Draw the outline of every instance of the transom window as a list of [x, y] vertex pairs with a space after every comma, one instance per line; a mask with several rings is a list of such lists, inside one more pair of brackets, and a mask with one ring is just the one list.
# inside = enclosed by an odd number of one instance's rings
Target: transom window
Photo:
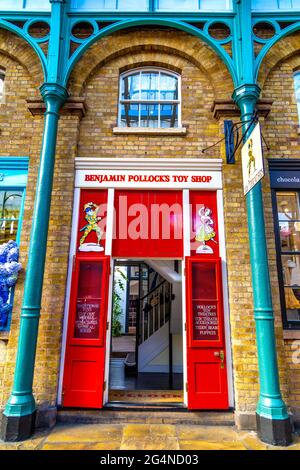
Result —
[[180, 75], [163, 69], [141, 69], [122, 74], [120, 78], [119, 127], [169, 128], [176, 128], [181, 126], [180, 107]]
[[300, 71], [296, 71], [294, 75], [294, 81], [295, 93], [297, 105], [298, 113], [298, 119], [300, 124]]

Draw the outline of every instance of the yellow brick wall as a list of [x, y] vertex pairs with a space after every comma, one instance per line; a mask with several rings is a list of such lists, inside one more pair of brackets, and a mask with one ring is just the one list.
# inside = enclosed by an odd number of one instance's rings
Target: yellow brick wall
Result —
[[[212, 119], [211, 106], [215, 99], [229, 99], [233, 90], [233, 84], [225, 67], [208, 46], [184, 33], [157, 29], [153, 30], [121, 32], [106, 38], [93, 45], [79, 62], [71, 76], [69, 86], [72, 95], [86, 97], [87, 113], [81, 122], [74, 116], [63, 116], [60, 122], [43, 296], [34, 385], [35, 396], [41, 406], [55, 405], [57, 391], [66, 276], [69, 245], [73, 193], [74, 157], [113, 157], [118, 158], [135, 157], [172, 158], [195, 157], [203, 158], [202, 149], [218, 140], [223, 132], [223, 123]], [[224, 200], [232, 349], [233, 355], [235, 406], [240, 415], [254, 414], [258, 395], [257, 356], [253, 315], [245, 200], [242, 191], [240, 159], [237, 154], [237, 165], [224, 165]], [[117, 123], [117, 103], [120, 71], [143, 65], [155, 65], [180, 71], [182, 76], [182, 123], [187, 129], [187, 136], [170, 136], [114, 135], [112, 129]], [[0, 56], [0, 67], [7, 59], [7, 84], [12, 88], [5, 107], [0, 106], [0, 130], [3, 123], [7, 133], [1, 140], [1, 155], [30, 155], [30, 165], [21, 244], [21, 260], [25, 264], [28, 244], [43, 123], [42, 116], [33, 117], [28, 113], [25, 100], [28, 95], [38, 95], [36, 79], [30, 75], [24, 63], [12, 55]], [[271, 114], [264, 124], [264, 131], [272, 150], [266, 157], [299, 156], [299, 139], [293, 86], [291, 74], [297, 60], [295, 55], [286, 59], [282, 50], [278, 55], [279, 64], [271, 58], [264, 66], [268, 76], [263, 78], [263, 97], [273, 97], [274, 103]], [[299, 367], [291, 362], [292, 342], [283, 338], [280, 313], [268, 177], [264, 182], [264, 193], [271, 277], [276, 318], [276, 333], [282, 391], [289, 405], [300, 407]], [[24, 274], [17, 286], [12, 327], [8, 342], [0, 341], [0, 375], [3, 387], [1, 404], [7, 399], [12, 384]], [[224, 146], [218, 146], [205, 154], [205, 158], [224, 158]], [[295, 50], [295, 41], [291, 39], [289, 48]], [[12, 48], [17, 57], [19, 43]], [[21, 113], [16, 121], [16, 113]]]

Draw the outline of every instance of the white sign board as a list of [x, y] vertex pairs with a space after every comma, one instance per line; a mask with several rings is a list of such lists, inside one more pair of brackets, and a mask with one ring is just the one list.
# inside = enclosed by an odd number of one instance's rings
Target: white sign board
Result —
[[258, 122], [255, 127], [243, 146], [241, 151], [242, 159], [243, 184], [245, 196], [264, 176], [263, 156], [262, 151], [261, 135], [260, 126]]
[[129, 189], [142, 188], [155, 189], [153, 188], [168, 189], [178, 189], [182, 188], [193, 189], [222, 189], [222, 177], [221, 172], [205, 171], [177, 171], [179, 172], [160, 170], [136, 170], [132, 171], [128, 170], [76, 170], [75, 186], [85, 188], [124, 188]]

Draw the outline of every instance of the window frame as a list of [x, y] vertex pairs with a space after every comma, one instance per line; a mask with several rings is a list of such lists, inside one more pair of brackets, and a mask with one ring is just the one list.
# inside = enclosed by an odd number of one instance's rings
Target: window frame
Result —
[[[153, 131], [162, 129], [166, 131], [170, 129], [181, 129], [182, 127], [181, 111], [182, 107], [181, 79], [180, 73], [167, 69], [168, 68], [157, 67], [140, 67], [128, 70], [120, 74], [119, 79], [119, 89], [118, 110], [118, 114], [117, 127], [124, 129], [150, 129]], [[140, 75], [139, 89], [139, 93], [141, 93], [141, 78], [142, 72], [154, 72], [165, 73], [171, 76], [176, 77], [178, 86], [178, 100], [145, 100], [141, 99], [135, 100], [126, 100], [122, 99], [122, 80], [126, 77], [139, 73]], [[139, 114], [138, 126], [134, 127], [128, 126], [123, 126], [121, 119], [121, 110], [122, 104], [151, 104], [158, 105], [158, 123], [161, 124], [160, 117], [160, 105], [167, 104], [178, 104], [178, 123], [176, 127], [148, 127], [140, 126], [140, 119], [141, 115]], [[160, 93], [160, 86], [157, 92]]]
[[[278, 284], [279, 296], [280, 300], [282, 321], [284, 330], [293, 331], [300, 331], [300, 320], [288, 320], [287, 315], [282, 260], [281, 255], [293, 255], [300, 256], [300, 251], [281, 251], [280, 228], [278, 218], [278, 214], [277, 193], [282, 193], [293, 192], [298, 194], [299, 208], [300, 206], [300, 159], [290, 159], [270, 158], [268, 161], [270, 177], [271, 197], [274, 233], [276, 254], [276, 260]], [[288, 184], [282, 180], [287, 177], [295, 179], [298, 181]]]
[[[22, 192], [22, 197], [20, 209], [16, 239], [16, 243], [20, 246], [21, 234], [22, 230], [27, 182], [29, 157], [0, 157], [0, 191], [15, 191]], [[8, 317], [7, 323], [5, 327], [0, 327], [0, 332], [7, 332], [10, 330], [12, 315], [14, 301], [15, 287], [12, 287], [10, 293], [9, 301], [12, 306], [11, 312]]]

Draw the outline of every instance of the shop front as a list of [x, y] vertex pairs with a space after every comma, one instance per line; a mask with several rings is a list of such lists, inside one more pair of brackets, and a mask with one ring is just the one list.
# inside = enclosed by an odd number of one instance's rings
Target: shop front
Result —
[[[88, 408], [99, 409], [112, 403], [115, 396], [133, 397], [137, 388], [141, 397], [152, 397], [151, 403], [160, 404], [163, 396], [169, 401], [176, 397], [175, 403], [188, 409], [209, 410], [225, 410], [233, 407], [232, 373], [223, 212], [222, 175], [222, 160], [180, 159], [121, 159], [95, 159], [77, 158], [71, 244], [65, 310], [65, 317], [58, 403], [63, 407]], [[131, 282], [122, 275], [130, 289], [132, 311], [134, 293], [137, 299], [136, 323], [131, 323], [131, 334], [115, 337], [115, 312], [114, 303], [123, 293], [116, 294], [116, 277], [122, 269], [142, 265], [144, 278], [135, 293], [133, 290], [138, 281]], [[125, 348], [123, 357], [116, 345], [123, 341], [134, 342], [133, 349]], [[135, 381], [127, 377], [131, 364]], [[117, 367], [123, 367], [117, 371], [119, 379], [113, 376]]]

